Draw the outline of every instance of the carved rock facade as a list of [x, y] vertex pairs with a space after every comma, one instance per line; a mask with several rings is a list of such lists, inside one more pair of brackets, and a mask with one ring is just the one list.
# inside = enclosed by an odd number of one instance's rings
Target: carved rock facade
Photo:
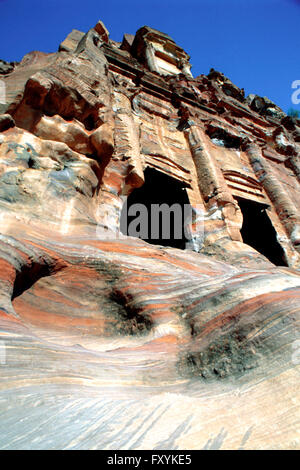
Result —
[[[5, 69], [6, 104], [0, 104], [0, 212], [1, 227], [0, 300], [2, 403], [8, 404], [3, 421], [4, 426], [27, 409], [26, 427], [14, 426], [0, 437], [0, 448], [96, 448], [296, 448], [299, 444], [296, 437], [296, 399], [300, 296], [299, 255], [300, 243], [299, 194], [299, 120], [287, 116], [267, 98], [248, 96], [217, 70], [193, 79], [188, 55], [168, 35], [144, 26], [134, 35], [126, 34], [121, 44], [112, 41], [102, 21], [86, 34], [73, 30], [54, 54], [31, 52], [19, 63]], [[119, 233], [125, 201], [165, 203], [190, 204], [193, 215], [188, 227], [190, 236], [182, 250], [168, 240], [158, 246]], [[40, 417], [44, 416], [53, 421], [58, 415], [63, 426], [52, 433]], [[82, 419], [87, 405], [96, 418]], [[76, 423], [69, 434], [66, 427], [70, 419]], [[118, 429], [112, 438], [111, 423]], [[58, 401], [50, 402], [53, 390]], [[69, 412], [77, 402], [76, 412]]]

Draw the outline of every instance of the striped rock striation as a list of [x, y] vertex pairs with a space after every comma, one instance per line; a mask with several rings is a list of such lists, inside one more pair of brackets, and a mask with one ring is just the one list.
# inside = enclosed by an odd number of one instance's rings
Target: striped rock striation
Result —
[[[299, 449], [299, 330], [300, 286], [299, 149], [300, 121], [287, 116], [267, 98], [248, 96], [217, 70], [193, 79], [188, 55], [168, 35], [144, 26], [135, 35], [125, 34], [122, 44], [111, 40], [102, 21], [85, 34], [74, 29], [55, 53], [31, 52], [18, 64], [4, 64], [1, 71], [7, 99], [0, 106], [0, 436], [0, 449]], [[185, 227], [185, 238], [141, 236], [133, 238], [125, 211], [137, 203], [148, 207], [158, 203], [189, 205], [192, 215]]]

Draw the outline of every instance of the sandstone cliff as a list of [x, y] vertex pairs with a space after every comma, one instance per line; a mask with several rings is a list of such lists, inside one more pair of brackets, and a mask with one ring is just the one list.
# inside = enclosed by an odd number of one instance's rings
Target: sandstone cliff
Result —
[[[6, 100], [0, 106], [0, 281], [0, 367], [1, 419], [0, 448], [87, 448], [160, 449], [245, 448], [260, 449], [299, 448], [297, 435], [300, 285], [299, 151], [300, 121], [289, 117], [269, 99], [246, 94], [219, 71], [193, 78], [188, 54], [167, 35], [145, 26], [134, 35], [125, 34], [122, 44], [112, 41], [102, 21], [85, 34], [74, 29], [55, 53], [30, 52], [19, 64], [0, 63], [0, 72], [5, 84]], [[127, 235], [120, 225], [125, 202], [189, 204], [193, 215], [188, 225], [189, 238], [177, 246], [172, 239], [144, 240]]]

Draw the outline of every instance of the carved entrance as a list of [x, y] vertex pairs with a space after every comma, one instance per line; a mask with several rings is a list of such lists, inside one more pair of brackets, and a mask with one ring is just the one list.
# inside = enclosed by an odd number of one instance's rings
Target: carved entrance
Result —
[[267, 258], [274, 264], [278, 266], [287, 266], [283, 249], [278, 241], [275, 229], [267, 213], [268, 205], [241, 198], [236, 198], [237, 200], [243, 215], [243, 223], [241, 231], [243, 242], [249, 245], [265, 256]]
[[147, 168], [145, 172], [145, 182], [143, 186], [134, 190], [129, 196], [122, 210], [120, 227], [123, 235], [136, 236], [152, 244], [160, 245], [183, 249], [185, 248], [187, 240], [184, 228], [185, 222], [189, 214], [190, 206], [186, 190], [183, 183], [176, 179], [152, 168]]

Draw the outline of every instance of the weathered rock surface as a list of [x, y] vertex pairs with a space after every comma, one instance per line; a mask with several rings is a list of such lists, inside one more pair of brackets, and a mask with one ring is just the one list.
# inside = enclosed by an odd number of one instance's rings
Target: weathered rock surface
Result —
[[72, 31], [67, 37], [60, 45], [59, 47], [59, 51], [63, 52], [75, 52], [76, 48], [77, 48], [78, 44], [84, 36], [85, 35], [83, 32], [76, 30], [72, 30]]
[[10, 73], [14, 70], [15, 66], [19, 64], [16, 62], [7, 62], [3, 60], [0, 60], [0, 75], [6, 75]]
[[[54, 54], [30, 53], [5, 78], [8, 99], [0, 123], [0, 449], [292, 449], [299, 448], [298, 423], [300, 274], [299, 269], [300, 224], [299, 213], [299, 120], [291, 121], [268, 99], [249, 98], [224, 75], [213, 70], [206, 76], [192, 77], [187, 54], [168, 36], [145, 26], [133, 37], [126, 34], [121, 45], [112, 41], [102, 21], [86, 34], [73, 31]], [[126, 199], [153, 181], [153, 194], [157, 193], [155, 171], [182, 187], [193, 209], [190, 238], [185, 250], [150, 243], [119, 233], [122, 207]], [[172, 199], [171, 184], [165, 192]]]

